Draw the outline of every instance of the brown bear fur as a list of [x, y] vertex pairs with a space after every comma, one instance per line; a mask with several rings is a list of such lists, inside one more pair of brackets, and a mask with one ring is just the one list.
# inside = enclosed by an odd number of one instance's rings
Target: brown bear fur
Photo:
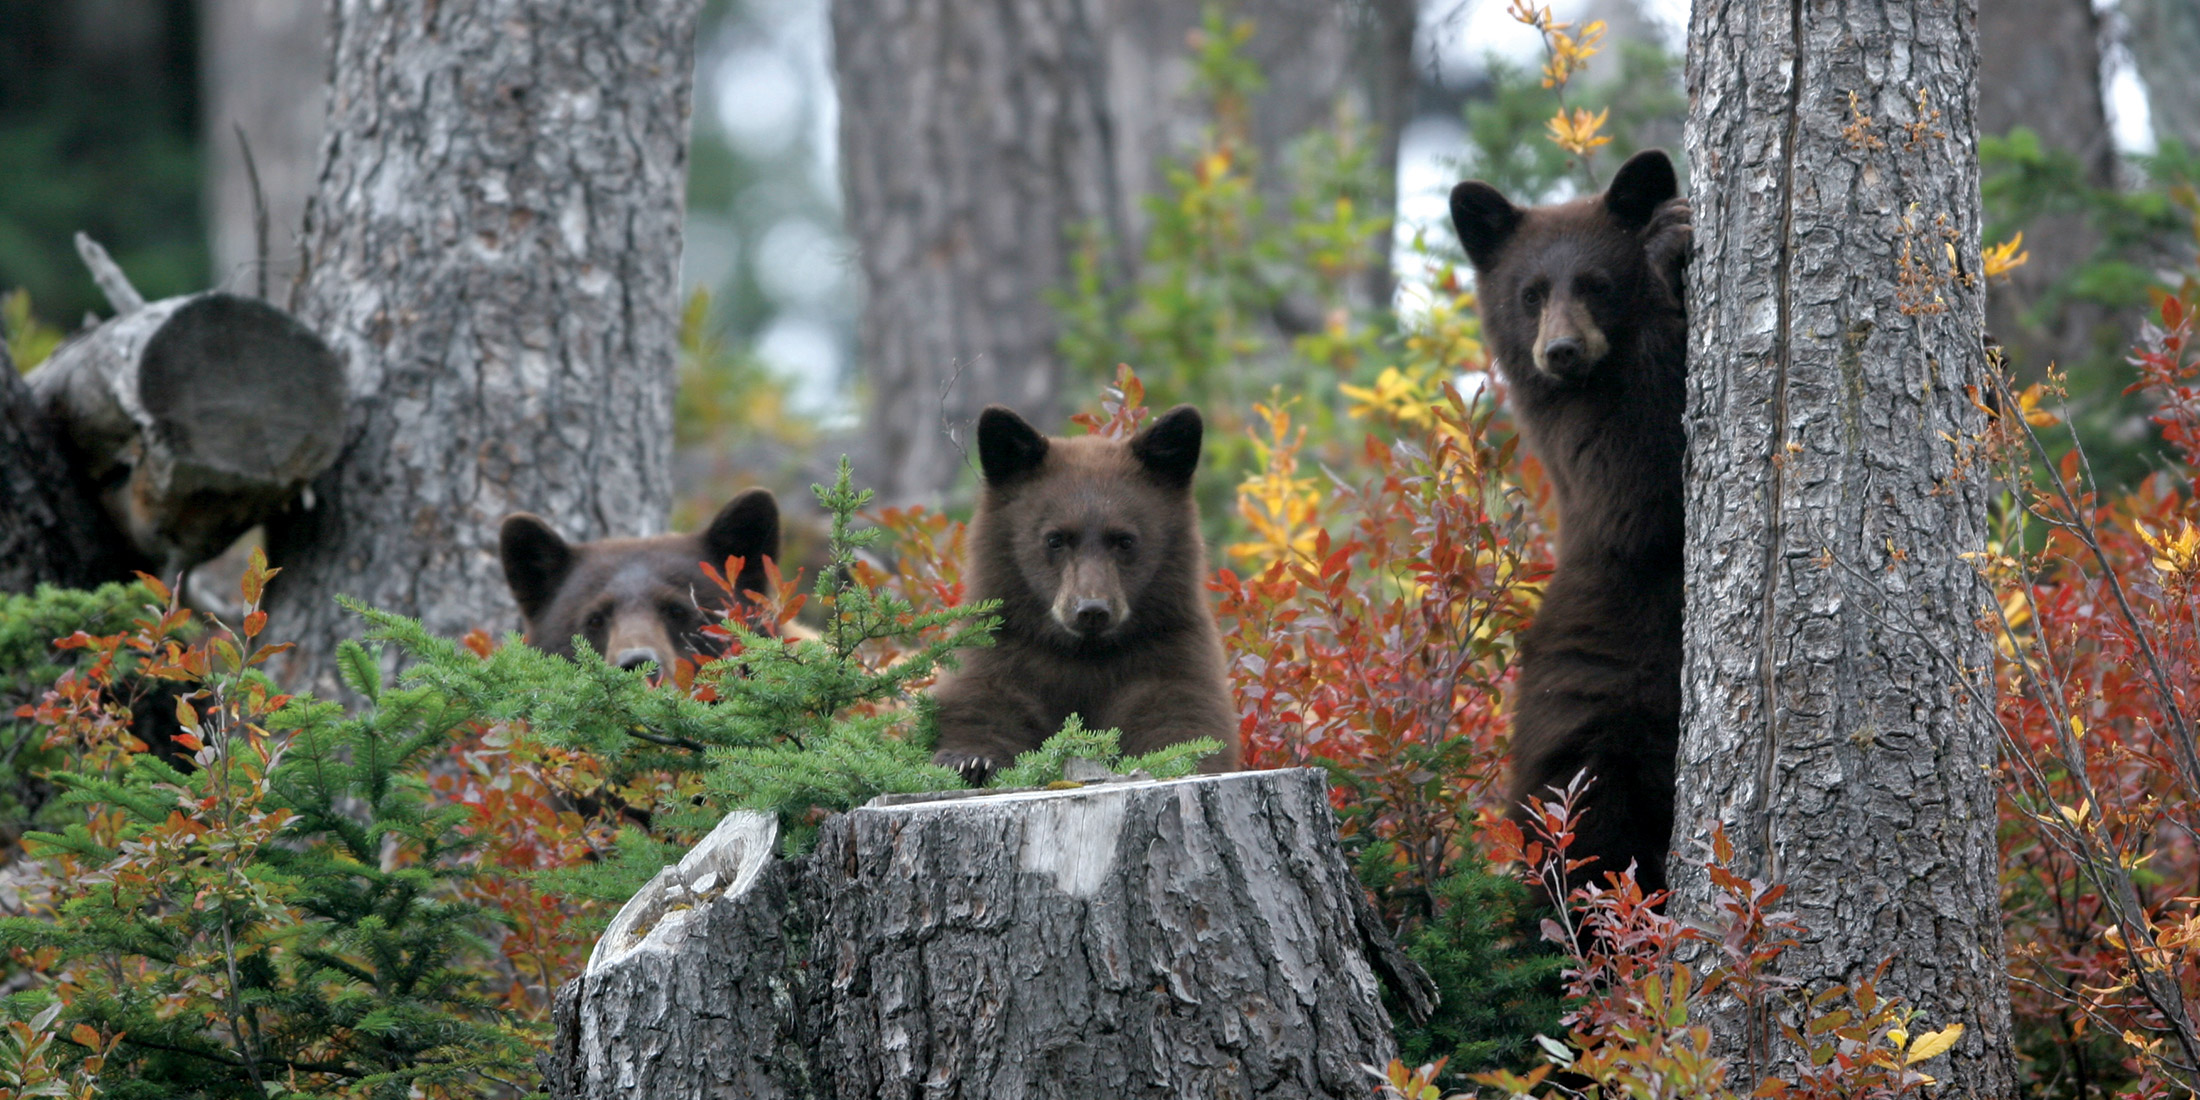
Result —
[[522, 613], [528, 643], [543, 651], [571, 658], [577, 654], [573, 639], [580, 635], [605, 659], [628, 670], [650, 664], [664, 671], [675, 661], [715, 658], [721, 647], [702, 632], [724, 615], [726, 594], [703, 573], [703, 561], [721, 569], [730, 556], [744, 559], [734, 585], [742, 593], [768, 590], [765, 560], [779, 553], [780, 521], [776, 498], [767, 490], [750, 489], [726, 504], [702, 532], [569, 544], [541, 518], [523, 513], [507, 517], [500, 530], [500, 554], [508, 583]]
[[1686, 321], [1681, 279], [1690, 244], [1689, 210], [1664, 152], [1641, 152], [1620, 168], [1607, 192], [1564, 204], [1522, 209], [1479, 180], [1461, 183], [1450, 196], [1454, 224], [1475, 269], [1484, 336], [1504, 374], [1519, 431], [1548, 474], [1558, 510], [1556, 564], [1537, 617], [1523, 636], [1515, 698], [1510, 803], [1515, 820], [1523, 820], [1522, 801], [1548, 799], [1584, 770], [1591, 779], [1571, 855], [1597, 859], [1573, 877], [1575, 884], [1634, 866], [1645, 890], [1664, 889], [1671, 832], [1680, 705]]
[[1074, 712], [1089, 729], [1119, 728], [1123, 752], [1135, 754], [1206, 736], [1226, 746], [1204, 763], [1209, 772], [1235, 769], [1238, 739], [1220, 639], [1205, 590], [1206, 560], [1192, 484], [1203, 434], [1200, 415], [1187, 405], [1169, 411], [1131, 439], [1044, 437], [1012, 411], [996, 406], [982, 413], [976, 431], [984, 480], [968, 542], [967, 578], [973, 599], [1001, 601], [995, 645], [961, 652], [961, 667], [935, 690], [939, 733], [935, 762], [959, 770], [976, 783], [1057, 732]]

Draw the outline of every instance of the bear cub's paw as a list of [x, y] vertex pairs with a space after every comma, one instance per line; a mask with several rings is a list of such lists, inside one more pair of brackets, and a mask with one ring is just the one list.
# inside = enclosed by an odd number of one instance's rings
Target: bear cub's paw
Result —
[[1003, 762], [991, 756], [977, 753], [940, 751], [931, 759], [934, 765], [956, 771], [970, 787], [982, 787], [1003, 766]]

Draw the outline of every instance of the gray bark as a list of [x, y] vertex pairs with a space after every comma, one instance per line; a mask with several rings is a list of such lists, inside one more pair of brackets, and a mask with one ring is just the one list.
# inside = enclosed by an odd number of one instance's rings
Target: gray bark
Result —
[[120, 550], [126, 543], [99, 510], [94, 489], [66, 462], [61, 435], [18, 372], [4, 341], [0, 341], [0, 494], [9, 504], [0, 510], [0, 592], [29, 593], [42, 584], [86, 588], [106, 580], [127, 578], [129, 568], [150, 565]]
[[[630, 902], [599, 945], [586, 974], [560, 992], [558, 1038], [545, 1065], [555, 1098], [632, 1096], [1021, 1098], [1026, 1097], [1365, 1097], [1370, 1087], [1362, 1063], [1384, 1064], [1396, 1054], [1367, 947], [1393, 950], [1341, 855], [1319, 772], [1292, 770], [870, 806], [827, 821], [813, 856], [788, 865], [772, 859], [769, 820], [730, 818], [680, 868], [670, 869]], [[1426, 978], [1411, 970], [1412, 987], [1427, 1004]]]
[[[1986, 638], [1973, 622], [1991, 596], [1961, 554], [1984, 550], [1987, 484], [1956, 467], [1955, 443], [1981, 429], [1964, 387], [1981, 383], [1976, 0], [1701, 0], [1692, 14], [1689, 50], [1691, 196], [1697, 245], [1690, 281], [1689, 480], [1683, 734], [1679, 753], [1673, 910], [1681, 919], [1715, 925], [1719, 916], [1700, 852], [1712, 825], [1724, 823], [1741, 873], [1790, 884], [1784, 902], [1811, 930], [1778, 969], [1809, 985], [1859, 980], [1892, 956], [1881, 990], [1921, 1010], [1913, 1031], [1960, 1021], [1968, 1030], [1947, 1061], [1933, 1063], [1944, 1096], [2007, 1097], [2016, 1092], [1996, 875], [1992, 700], [1965, 694], [1991, 664]], [[1739, 1005], [1724, 1004], [1708, 1022], [1747, 1071], [1762, 1072], [1795, 1055]], [[1874, 124], [1855, 126], [1848, 94]], [[1929, 112], [1912, 140], [1922, 88]]]
[[[1040, 425], [1060, 422], [1063, 381], [1049, 294], [1067, 287], [1073, 231], [1095, 225], [1114, 243], [1114, 276], [1127, 282], [1140, 250], [1143, 197], [1157, 189], [1163, 158], [1190, 144], [1178, 106], [1190, 75], [1184, 35], [1199, 22], [1199, 5], [1154, 0], [996, 0], [981, 4], [943, 0], [835, 0], [833, 14], [844, 186], [851, 235], [859, 244], [864, 303], [857, 337], [869, 387], [870, 447], [861, 474], [890, 503], [935, 500], [959, 475], [969, 425], [983, 405], [1005, 403]], [[1281, 159], [1283, 145], [1351, 99], [1377, 128], [1387, 171], [1410, 89], [1411, 5], [1402, 0], [1264, 0], [1231, 9], [1259, 27], [1248, 53], [1270, 66], [1270, 88], [1252, 123], [1264, 157]]]
[[[306, 200], [314, 188], [328, 88], [329, 5], [319, 0], [200, 0], [200, 64], [207, 175], [205, 199], [211, 255], [218, 285], [244, 293], [266, 285], [271, 300], [287, 303], [299, 265], [299, 246]], [[266, 267], [261, 269], [260, 243], [252, 185], [236, 136], [240, 129], [248, 140], [266, 211]]]
[[603, 1097], [720, 1097], [768, 1100], [813, 1096], [798, 1038], [800, 963], [792, 933], [800, 933], [800, 907], [789, 903], [790, 865], [777, 858], [777, 824], [767, 815], [739, 811], [726, 818], [678, 864], [659, 873], [622, 909], [593, 950], [585, 974], [561, 987], [553, 1009], [557, 1040], [541, 1061], [547, 1089], [556, 1100]]
[[103, 508], [140, 558], [168, 579], [218, 554], [246, 530], [284, 508], [336, 458], [337, 440], [326, 427], [342, 419], [345, 398], [341, 368], [328, 346], [294, 318], [260, 301], [214, 291], [145, 304], [100, 247], [79, 234], [79, 247], [118, 314], [67, 341], [25, 379], [41, 410], [60, 435], [77, 476], [97, 486]]
[[[2035, 131], [2045, 148], [2070, 153], [2080, 163], [2085, 184], [2108, 189], [2116, 184], [2116, 154], [2105, 110], [2101, 76], [2100, 25], [2090, 0], [1995, 0], [1981, 5], [1979, 16], [1980, 80], [1979, 125], [1981, 134], [2002, 135], [2021, 125]], [[2027, 228], [2024, 246], [2031, 260], [1988, 291], [1987, 328], [2008, 348], [2012, 361], [2036, 376], [2051, 361], [2068, 367], [2116, 350], [2122, 335], [2114, 317], [2099, 303], [2067, 300], [2041, 312], [2042, 299], [2097, 253], [2102, 240], [2081, 211], [2046, 215]]]
[[530, 510], [577, 539], [654, 534], [666, 520], [677, 326], [677, 279], [697, 0], [339, 0], [334, 9], [334, 86], [319, 185], [306, 219], [307, 261], [298, 310], [345, 357], [354, 401], [342, 460], [316, 484], [318, 507], [270, 530], [271, 557], [286, 569], [269, 593], [280, 635], [300, 643], [280, 672], [291, 684], [332, 690], [330, 654], [356, 627], [332, 599], [340, 593], [411, 616], [444, 635], [518, 625], [494, 549], [498, 521], [510, 511]]
[[2200, 55], [2200, 7], [2189, 0], [2121, 0], [2119, 6], [2128, 22], [2128, 43], [2146, 91], [2153, 128], [2158, 138], [2178, 140], [2190, 150], [2200, 151], [2200, 66], [2194, 63]]

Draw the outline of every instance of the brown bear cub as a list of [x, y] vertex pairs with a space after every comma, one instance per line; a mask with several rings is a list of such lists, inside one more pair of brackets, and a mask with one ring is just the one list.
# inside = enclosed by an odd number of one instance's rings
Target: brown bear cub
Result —
[[1584, 770], [1590, 779], [1571, 856], [1597, 860], [1574, 876], [1575, 885], [1633, 866], [1645, 891], [1666, 887], [1680, 706], [1686, 321], [1682, 277], [1691, 242], [1690, 213], [1667, 155], [1653, 149], [1627, 160], [1604, 193], [1551, 207], [1517, 208], [1486, 182], [1462, 182], [1450, 196], [1452, 219], [1475, 272], [1484, 332], [1509, 388], [1511, 405], [1523, 439], [1547, 471], [1558, 510], [1556, 565], [1538, 614], [1523, 637], [1515, 701], [1510, 798], [1515, 820], [1524, 820], [1523, 801], [1548, 799]]
[[568, 543], [541, 518], [523, 513], [507, 517], [500, 530], [500, 552], [506, 579], [521, 611], [528, 643], [548, 653], [574, 658], [574, 637], [582, 637], [605, 659], [626, 670], [648, 665], [667, 671], [675, 661], [715, 658], [721, 648], [702, 631], [722, 618], [726, 596], [702, 571], [703, 561], [722, 568], [729, 556], [743, 559], [735, 584], [737, 592], [768, 591], [765, 559], [779, 554], [780, 518], [775, 497], [768, 490], [752, 489], [733, 498], [700, 533]]
[[1130, 439], [1045, 437], [1012, 411], [997, 406], [984, 409], [976, 427], [983, 486], [969, 534], [966, 573], [973, 599], [1001, 601], [995, 646], [962, 651], [960, 668], [935, 690], [939, 737], [934, 761], [977, 783], [1043, 742], [1076, 713], [1088, 729], [1120, 729], [1122, 751], [1133, 755], [1206, 736], [1226, 746], [1204, 763], [1207, 771], [1235, 768], [1238, 739], [1220, 639], [1205, 590], [1206, 562], [1192, 482], [1202, 443], [1202, 418], [1188, 405], [1172, 409]]

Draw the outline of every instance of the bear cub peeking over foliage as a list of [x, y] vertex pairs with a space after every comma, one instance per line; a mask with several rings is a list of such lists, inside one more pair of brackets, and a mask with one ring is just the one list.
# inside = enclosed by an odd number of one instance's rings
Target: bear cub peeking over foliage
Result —
[[1202, 444], [1203, 421], [1189, 405], [1172, 409], [1130, 439], [1045, 437], [1011, 410], [996, 406], [983, 410], [976, 429], [983, 484], [969, 533], [967, 575], [972, 599], [1001, 601], [995, 646], [962, 651], [960, 671], [944, 679], [934, 694], [939, 735], [934, 761], [978, 783], [1060, 730], [1073, 713], [1090, 729], [1119, 728], [1123, 753], [1138, 754], [1207, 736], [1227, 747], [1203, 763], [1208, 772], [1234, 769], [1238, 738], [1219, 635], [1205, 591], [1206, 559], [1192, 483]]
[[506, 579], [522, 613], [527, 643], [548, 653], [574, 658], [574, 637], [584, 637], [600, 656], [627, 670], [649, 664], [664, 672], [677, 660], [709, 660], [722, 648], [701, 631], [722, 618], [727, 597], [702, 571], [703, 561], [721, 568], [730, 556], [743, 559], [735, 584], [736, 592], [769, 591], [765, 560], [780, 553], [780, 516], [775, 497], [769, 490], [751, 488], [726, 504], [703, 532], [569, 544], [543, 520], [526, 512], [506, 517], [500, 532], [500, 553]]
[[1545, 800], [1585, 770], [1590, 779], [1571, 856], [1597, 859], [1574, 876], [1574, 885], [1634, 866], [1645, 891], [1664, 889], [1673, 815], [1675, 755], [1679, 730], [1683, 592], [1683, 489], [1686, 326], [1682, 276], [1691, 244], [1691, 216], [1666, 153], [1652, 149], [1627, 160], [1604, 193], [1563, 204], [1522, 209], [1480, 180], [1459, 184], [1449, 199], [1454, 225], [1474, 269], [1485, 337], [1503, 373], [1520, 433], [1548, 474], [1558, 511], [1556, 563], [1537, 616], [1522, 638], [1514, 711], [1510, 805], [1515, 820], [1524, 820], [1523, 800]]

